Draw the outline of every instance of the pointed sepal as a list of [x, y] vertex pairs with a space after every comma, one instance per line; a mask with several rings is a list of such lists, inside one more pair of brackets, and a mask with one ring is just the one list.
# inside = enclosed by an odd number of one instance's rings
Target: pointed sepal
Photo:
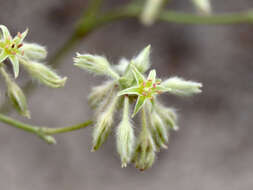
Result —
[[141, 84], [145, 79], [145, 78], [136, 67], [132, 64], [131, 65], [131, 70], [134, 75], [135, 79], [137, 83], [137, 85]]
[[138, 113], [145, 103], [146, 99], [146, 97], [144, 96], [138, 96], [138, 98], [135, 105], [134, 111], [132, 115], [132, 118]]

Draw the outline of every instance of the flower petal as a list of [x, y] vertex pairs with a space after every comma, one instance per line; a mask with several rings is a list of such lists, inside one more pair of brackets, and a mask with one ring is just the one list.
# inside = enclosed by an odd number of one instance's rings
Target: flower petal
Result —
[[119, 96], [128, 94], [131, 95], [141, 95], [139, 92], [139, 87], [135, 86], [136, 87], [131, 87], [123, 90], [118, 93], [117, 95]]
[[27, 28], [24, 32], [20, 34], [19, 32], [16, 36], [15, 35], [14, 41], [17, 45], [18, 44], [22, 43], [25, 37], [27, 36], [29, 29]]
[[133, 73], [137, 82], [137, 84], [141, 84], [145, 79], [145, 78], [133, 64], [131, 64], [131, 70]]
[[0, 55], [0, 63], [2, 63], [8, 56], [8, 54], [3, 50]]
[[155, 81], [156, 77], [156, 71], [155, 70], [151, 70], [149, 73], [148, 78], [147, 80], [151, 80], [153, 84], [154, 83], [157, 81]]
[[19, 73], [19, 62], [17, 57], [15, 56], [9, 56], [9, 58], [12, 64], [14, 75], [15, 78], [17, 78]]
[[146, 97], [144, 96], [139, 96], [136, 103], [133, 114], [132, 113], [132, 117], [133, 117], [137, 114], [144, 104], [146, 100]]
[[3, 25], [0, 25], [0, 29], [2, 30], [3, 37], [5, 40], [8, 39], [12, 39], [12, 36], [11, 36], [9, 31], [7, 27]]

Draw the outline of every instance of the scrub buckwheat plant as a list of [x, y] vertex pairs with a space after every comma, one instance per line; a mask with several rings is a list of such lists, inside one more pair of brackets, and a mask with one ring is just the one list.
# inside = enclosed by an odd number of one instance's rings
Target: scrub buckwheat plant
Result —
[[[167, 149], [170, 131], [178, 131], [177, 114], [175, 110], [162, 104], [158, 95], [167, 93], [179, 96], [189, 96], [200, 93], [202, 84], [174, 76], [169, 78], [161, 79], [157, 76], [156, 71], [151, 69], [150, 54], [151, 47], [147, 46], [137, 56], [130, 59], [122, 58], [117, 65], [113, 65], [103, 56], [77, 53], [74, 59], [74, 65], [96, 75], [106, 76], [107, 80], [102, 84], [93, 88], [88, 98], [90, 106], [94, 109], [94, 121], [87, 120], [79, 124], [57, 128], [33, 125], [21, 122], [4, 114], [11, 111], [9, 101], [4, 101], [0, 107], [0, 122], [27, 132], [34, 134], [49, 144], [56, 144], [54, 134], [65, 133], [84, 128], [93, 124], [93, 140], [92, 151], [98, 151], [115, 127], [116, 145], [117, 151], [120, 157], [122, 167], [126, 167], [129, 163], [133, 163], [138, 169], [143, 170], [150, 168], [154, 163], [157, 153], [162, 149]], [[189, 0], [195, 9], [195, 13], [190, 13], [169, 9], [168, 4], [172, 1], [164, 0], [135, 0], [104, 7], [105, 1], [101, 0], [90, 0], [83, 13], [66, 41], [56, 52], [46, 64], [47, 52], [45, 47], [35, 43], [30, 43], [25, 40], [28, 33], [28, 28], [23, 33], [19, 32], [13, 37], [5, 25], [0, 24], [0, 74], [7, 87], [6, 92], [8, 98], [18, 113], [27, 118], [31, 118], [26, 96], [35, 89], [34, 79], [51, 88], [63, 87], [67, 79], [57, 74], [49, 65], [56, 67], [64, 62], [59, 61], [78, 44], [91, 33], [111, 23], [128, 19], [138, 20], [146, 28], [159, 22], [194, 25], [204, 25], [253, 24], [253, 10], [248, 10], [236, 13], [216, 13], [210, 0]], [[20, 66], [33, 78], [21, 87], [17, 84]]]
[[[162, 148], [167, 148], [170, 130], [177, 130], [177, 115], [174, 109], [164, 106], [158, 99], [158, 95], [165, 93], [169, 93], [180, 96], [189, 96], [201, 92], [202, 83], [187, 81], [181, 78], [173, 77], [163, 80], [156, 77], [156, 71], [152, 69], [146, 77], [145, 73], [149, 70], [151, 65], [150, 60], [150, 46], [147, 46], [135, 57], [130, 60], [123, 58], [119, 61], [119, 64], [114, 66], [110, 64], [108, 60], [103, 56], [87, 54], [78, 54], [74, 59], [74, 65], [97, 75], [106, 75], [109, 79], [101, 85], [93, 88], [89, 98], [90, 105], [95, 109], [95, 125], [93, 131], [93, 144], [92, 151], [98, 150], [105, 141], [110, 133], [112, 129], [116, 119], [115, 115], [118, 110], [122, 109], [121, 120], [116, 128], [116, 140], [117, 150], [121, 159], [122, 167], [126, 167], [129, 162], [133, 162], [138, 169], [144, 170], [152, 166], [154, 162], [156, 153]], [[135, 137], [134, 126], [132, 119], [136, 117], [138, 112], [140, 117], [141, 128], [137, 138]], [[134, 104], [134, 110], [131, 109], [131, 104]]]

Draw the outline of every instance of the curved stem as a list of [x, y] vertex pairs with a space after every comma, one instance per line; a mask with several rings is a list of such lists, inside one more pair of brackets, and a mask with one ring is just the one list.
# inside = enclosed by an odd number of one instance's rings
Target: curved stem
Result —
[[82, 129], [94, 123], [92, 122], [94, 121], [89, 120], [87, 121], [86, 121], [82, 123], [70, 126], [59, 128], [43, 128], [43, 130], [46, 134], [51, 135], [62, 133], [66, 133], [68, 132]]
[[71, 126], [55, 128], [43, 127], [36, 126], [24, 123], [7, 116], [0, 114], [0, 121], [3, 123], [8, 124], [8, 125], [25, 131], [28, 132], [35, 134], [44, 140], [49, 144], [55, 144], [56, 142], [56, 141], [52, 135], [56, 134], [69, 132], [77, 130], [82, 129], [92, 124], [94, 122], [89, 120], [79, 124]]

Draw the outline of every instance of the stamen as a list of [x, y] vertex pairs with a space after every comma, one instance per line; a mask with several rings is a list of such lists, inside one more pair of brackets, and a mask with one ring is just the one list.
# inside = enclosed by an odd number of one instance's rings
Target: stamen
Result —
[[147, 96], [147, 93], [146, 92], [142, 92], [143, 97], [144, 96]]
[[159, 81], [155, 83], [158, 85], [160, 85], [162, 83]]
[[5, 49], [8, 49], [9, 47], [9, 45], [7, 45], [6, 44]]
[[156, 84], [154, 82], [153, 87], [154, 88], [156, 88]]
[[144, 88], [146, 86], [146, 82], [144, 82], [142, 84]]
[[24, 45], [22, 43], [18, 45], [17, 48], [20, 48]]
[[11, 48], [14, 48], [15, 46], [15, 44], [12, 44]]

